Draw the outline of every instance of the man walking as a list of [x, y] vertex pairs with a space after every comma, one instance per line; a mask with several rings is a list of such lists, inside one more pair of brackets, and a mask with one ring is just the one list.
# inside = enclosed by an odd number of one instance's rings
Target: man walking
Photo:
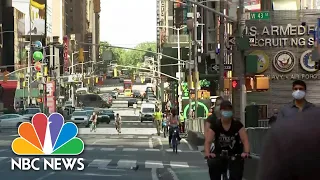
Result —
[[160, 137], [160, 131], [162, 127], [162, 121], [163, 115], [159, 108], [157, 108], [155, 113], [154, 114], [154, 118], [155, 124], [157, 131], [157, 133]]

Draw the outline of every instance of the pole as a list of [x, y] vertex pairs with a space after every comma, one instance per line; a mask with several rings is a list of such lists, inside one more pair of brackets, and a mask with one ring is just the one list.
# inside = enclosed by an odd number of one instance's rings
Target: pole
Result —
[[[179, 78], [178, 83], [178, 97], [179, 111], [179, 115], [182, 111], [182, 100], [181, 83], [181, 61], [178, 61], [178, 74], [179, 72], [178, 80]], [[177, 41], [178, 49], [177, 47], [178, 51], [178, 58], [179, 60], [181, 59], [181, 55], [180, 38], [180, 30], [181, 30], [180, 28], [176, 28], [177, 34]]]
[[[74, 93], [74, 86], [75, 85], [71, 84], [71, 97], [72, 107], [75, 107], [75, 99], [74, 96], [75, 98]], [[71, 74], [73, 77], [74, 73], [74, 53], [75, 55], [74, 51], [71, 56], [71, 64], [72, 62], [71, 70]]]
[[47, 91], [46, 82], [47, 84], [46, 77], [47, 79], [45, 71], [48, 71], [44, 69], [46, 68], [46, 64], [45, 66], [46, 61], [45, 63], [46, 57], [46, 52], [44, 47], [43, 49], [43, 55], [44, 57], [42, 61], [41, 72], [42, 76], [43, 92], [43, 113], [45, 113], [46, 115], [47, 111]]
[[194, 4], [194, 30], [193, 28], [194, 36], [194, 43], [195, 41], [194, 48], [194, 58], [195, 74], [194, 72], [195, 76], [195, 118], [197, 118], [198, 100], [198, 85], [199, 77], [198, 64], [198, 60], [197, 56], [198, 56], [197, 33], [197, 28], [198, 24], [197, 17], [197, 5]]
[[[240, 113], [241, 121], [245, 126], [245, 110], [247, 102], [246, 90], [245, 81], [245, 67], [244, 69], [245, 56], [244, 51], [242, 51], [240, 52], [241, 58], [240, 56], [241, 62], [242, 63], [239, 63], [241, 67], [240, 82], [241, 86], [240, 105]], [[239, 37], [243, 37], [243, 33], [245, 29], [245, 24], [244, 13], [244, 0], [239, 0], [239, 8], [238, 15], [237, 15], [239, 20], [238, 21], [238, 35]]]
[[30, 79], [32, 79], [32, 76], [33, 72], [31, 67], [32, 55], [32, 33], [31, 35], [32, 28], [32, 24], [31, 20], [32, 22], [31, 11], [31, 3], [29, 3], [29, 27], [30, 25], [29, 32], [29, 39], [30, 43], [28, 61], [28, 65], [27, 74], [29, 74], [28, 79], [28, 94], [27, 103], [28, 105], [31, 104], [31, 86]]
[[190, 91], [192, 88], [192, 66], [191, 68], [192, 60], [192, 38], [191, 31], [189, 31], [189, 70], [188, 68], [189, 74], [189, 80], [188, 84], [189, 88], [188, 86], [189, 92], [189, 118], [191, 118], [190, 115], [191, 115], [192, 107], [192, 97], [190, 92], [192, 91]]
[[[219, 37], [220, 51], [218, 56], [219, 58], [219, 75], [220, 73], [219, 82], [219, 92], [220, 96], [224, 97], [224, 64], [225, 46], [225, 36], [224, 38], [225, 30], [225, 19], [224, 17], [220, 15], [220, 20], [219, 33]], [[226, 3], [222, 0], [220, 0], [220, 11], [223, 15], [224, 14], [225, 4]]]
[[[85, 78], [84, 73], [84, 63], [81, 63], [82, 67], [81, 73], [83, 78], [84, 81], [84, 76]], [[84, 82], [82, 80], [82, 89], [84, 86]]]

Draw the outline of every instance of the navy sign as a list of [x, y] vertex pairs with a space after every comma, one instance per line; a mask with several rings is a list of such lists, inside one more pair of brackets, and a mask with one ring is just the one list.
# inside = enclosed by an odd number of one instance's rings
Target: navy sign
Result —
[[300, 60], [300, 64], [303, 70], [307, 71], [308, 72], [315, 72], [319, 70], [317, 69], [316, 68], [316, 62], [312, 60], [312, 50], [308, 50], [303, 53], [302, 54]]

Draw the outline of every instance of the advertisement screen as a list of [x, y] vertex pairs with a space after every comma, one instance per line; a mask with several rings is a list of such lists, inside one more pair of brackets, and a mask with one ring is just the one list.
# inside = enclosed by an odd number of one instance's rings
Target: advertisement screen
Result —
[[[47, 0], [30, 0], [31, 7], [31, 11], [30, 18], [26, 17], [26, 35], [30, 35], [31, 32], [31, 35], [45, 35], [45, 29], [46, 31], [45, 24], [45, 17], [46, 11], [45, 2]], [[31, 19], [31, 23], [30, 22]], [[30, 26], [31, 25], [31, 28]]]

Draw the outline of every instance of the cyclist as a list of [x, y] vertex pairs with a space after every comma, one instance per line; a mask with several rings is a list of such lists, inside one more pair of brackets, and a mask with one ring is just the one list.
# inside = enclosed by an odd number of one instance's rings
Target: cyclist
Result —
[[[172, 147], [171, 142], [172, 138], [172, 134], [174, 131], [174, 129], [178, 129], [179, 128], [180, 120], [179, 122], [179, 117], [177, 112], [176, 109], [172, 109], [171, 112], [171, 114], [168, 119], [168, 123], [167, 123], [169, 127], [169, 140], [170, 148]], [[178, 135], [178, 141], [180, 142], [181, 139], [179, 135], [179, 131], [176, 132], [178, 132], [177, 137]]]
[[117, 129], [118, 133], [121, 133], [121, 125], [122, 123], [121, 118], [119, 114], [120, 113], [117, 113], [115, 119], [115, 123], [116, 131]]
[[162, 113], [159, 108], [156, 108], [156, 112], [154, 114], [155, 124], [158, 136], [159, 134], [160, 136], [160, 131], [162, 127], [162, 117], [163, 117]]
[[[242, 180], [244, 165], [243, 159], [249, 157], [249, 142], [248, 137], [246, 131], [244, 127], [240, 121], [234, 120], [233, 115], [233, 109], [232, 105], [230, 101], [223, 101], [220, 105], [220, 113], [221, 117], [211, 124], [205, 135], [205, 156], [209, 158], [207, 162], [209, 169], [210, 180], [220, 180], [222, 175], [227, 169], [229, 166], [230, 179], [235, 180]], [[232, 159], [232, 161], [228, 161], [228, 159], [222, 158], [218, 156], [223, 152], [221, 151], [227, 151], [229, 156], [241, 155], [242, 158], [239, 158]], [[211, 149], [212, 144], [213, 140], [215, 142], [214, 149]]]

